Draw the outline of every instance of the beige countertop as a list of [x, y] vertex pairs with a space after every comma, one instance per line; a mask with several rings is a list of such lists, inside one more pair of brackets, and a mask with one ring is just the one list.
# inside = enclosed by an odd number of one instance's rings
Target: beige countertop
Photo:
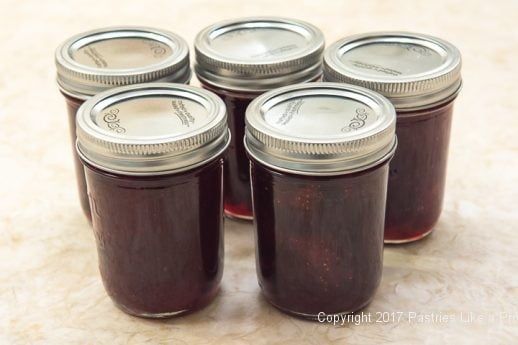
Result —
[[[247, 344], [321, 344], [336, 343], [369, 344], [389, 343], [394, 344], [513, 344], [518, 337], [518, 107], [518, 2], [510, 0], [480, 1], [213, 1], [32, 1], [0, 0], [0, 57], [0, 344]], [[345, 35], [374, 30], [407, 30], [433, 34], [455, 43], [463, 54], [464, 87], [456, 103], [444, 211], [435, 232], [428, 238], [415, 244], [386, 247], [382, 282], [374, 301], [364, 312], [371, 313], [371, 321], [341, 326], [303, 321], [286, 316], [268, 305], [261, 296], [255, 275], [252, 225], [227, 220], [225, 270], [221, 292], [209, 307], [191, 315], [166, 321], [152, 321], [131, 317], [116, 309], [105, 293], [98, 272], [94, 239], [78, 205], [68, 134], [67, 119], [64, 102], [55, 85], [54, 48], [71, 34], [98, 27], [125, 24], [156, 26], [176, 32], [191, 42], [201, 28], [217, 20], [246, 15], [278, 15], [296, 17], [312, 22], [323, 30], [329, 43]], [[375, 322], [381, 316], [396, 315], [396, 321]]]

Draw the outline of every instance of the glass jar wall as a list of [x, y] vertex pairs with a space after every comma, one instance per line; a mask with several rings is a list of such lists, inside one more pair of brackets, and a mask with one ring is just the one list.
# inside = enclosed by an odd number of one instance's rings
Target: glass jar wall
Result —
[[117, 306], [131, 315], [156, 318], [168, 317], [194, 310], [208, 303], [217, 293], [223, 269], [223, 155], [230, 141], [224, 104], [216, 95], [204, 90], [179, 84], [151, 83], [112, 89], [95, 96], [83, 104], [77, 113], [77, 152], [83, 164], [92, 211], [92, 223], [97, 245], [100, 272], [107, 292]]
[[114, 27], [94, 30], [75, 35], [64, 42], [57, 48], [55, 56], [57, 71], [57, 79], [58, 85], [66, 101], [79, 197], [83, 211], [87, 218], [91, 221], [91, 214], [87, 191], [83, 166], [78, 157], [75, 150], [76, 138], [75, 116], [79, 107], [85, 100], [98, 93], [114, 87], [144, 82], [165, 81], [184, 83], [188, 83], [190, 79], [189, 55], [187, 43], [180, 37], [170, 32], [144, 27]]
[[453, 102], [461, 88], [461, 59], [459, 51], [451, 44], [438, 38], [421, 34], [402, 32], [379, 32], [348, 37], [334, 43], [326, 50], [324, 58], [324, 80], [354, 84], [368, 88], [383, 94], [394, 104], [397, 114], [397, 125], [396, 132], [399, 144], [393, 160], [390, 165], [385, 232], [385, 243], [401, 243], [414, 241], [422, 238], [431, 233], [441, 214], [445, 185]]
[[266, 93], [252, 102], [247, 111], [245, 145], [251, 160], [250, 165], [256, 238], [256, 264], [259, 283], [266, 299], [282, 311], [304, 318], [315, 319], [319, 313], [340, 314], [354, 312], [366, 306], [373, 298], [380, 281], [382, 269], [384, 222], [389, 161], [396, 147], [395, 131], [395, 110], [387, 99], [367, 89], [335, 83], [312, 83], [282, 88]]
[[381, 279], [382, 267], [383, 237], [388, 169], [388, 161], [362, 172], [325, 177], [305, 176], [278, 171], [253, 160], [251, 162], [251, 176], [254, 199], [254, 211], [258, 236], [256, 266], [262, 291], [268, 301], [284, 311], [301, 317], [314, 318], [321, 312], [328, 314], [339, 314], [357, 311], [367, 305], [373, 298]]
[[243, 144], [245, 110], [249, 103], [261, 93], [282, 86], [318, 80], [321, 75], [321, 58], [324, 46], [323, 36], [319, 29], [307, 23], [297, 20], [272, 17], [261, 17], [230, 20], [217, 23], [206, 28], [197, 35], [195, 43], [196, 61], [195, 71], [203, 87], [215, 92], [223, 99], [227, 107], [229, 126], [232, 133], [232, 142], [225, 158], [225, 213], [229, 216], [244, 219], [251, 219], [253, 215], [250, 191], [249, 164]]
[[389, 243], [408, 242], [417, 240], [424, 237], [432, 231], [438, 220], [441, 213], [445, 188], [448, 151], [453, 109], [453, 101], [433, 108], [409, 112], [398, 112], [396, 129], [399, 145], [395, 155], [391, 162], [389, 175], [387, 211], [385, 223], [385, 241]]

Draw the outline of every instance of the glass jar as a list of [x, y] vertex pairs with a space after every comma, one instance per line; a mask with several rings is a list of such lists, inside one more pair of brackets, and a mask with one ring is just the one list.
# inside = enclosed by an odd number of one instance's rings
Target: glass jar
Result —
[[324, 80], [354, 84], [371, 89], [384, 95], [394, 104], [397, 114], [397, 126], [398, 147], [390, 166], [385, 227], [385, 243], [401, 243], [414, 241], [422, 238], [431, 233], [441, 213], [444, 194], [449, 141], [452, 117], [453, 103], [461, 88], [461, 53], [451, 44], [441, 39], [426, 35], [402, 32], [381, 32], [364, 34], [345, 38], [333, 44], [326, 50], [324, 58]]
[[92, 223], [97, 245], [100, 272], [106, 291], [118, 307], [132, 315], [155, 318], [169, 317], [199, 308], [209, 302], [217, 293], [223, 270], [223, 154], [230, 142], [224, 104], [217, 96], [205, 90], [180, 84], [149, 83], [111, 89], [92, 97], [81, 106], [77, 114], [77, 152], [83, 164], [92, 213]]
[[259, 283], [265, 298], [282, 311], [304, 318], [315, 319], [320, 314], [343, 314], [358, 311], [372, 300], [381, 278], [382, 269], [384, 221], [388, 172], [388, 163], [396, 147], [395, 128], [395, 110], [387, 99], [369, 90], [356, 86], [333, 83], [311, 83], [280, 88], [262, 95], [251, 103], [246, 113], [246, 130], [245, 145], [251, 161], [250, 165], [256, 238], [256, 264]]
[[282, 86], [318, 80], [321, 76], [321, 59], [324, 47], [324, 40], [322, 32], [312, 25], [298, 20], [270, 17], [235, 19], [217, 23], [206, 28], [197, 35], [195, 42], [196, 63], [195, 72], [203, 87], [208, 89], [219, 95], [225, 103], [228, 111], [228, 121], [232, 136], [232, 142], [225, 158], [225, 212], [227, 216], [245, 219], [253, 219], [249, 175], [249, 162], [243, 144], [246, 108], [253, 99], [263, 92]]
[[78, 157], [75, 149], [76, 135], [76, 113], [79, 107], [85, 100], [98, 93], [114, 87], [145, 82], [174, 82], [187, 84], [190, 80], [191, 72], [189, 64], [189, 51], [187, 43], [180, 37], [170, 32], [144, 27], [114, 27], [94, 30], [76, 35], [63, 42], [56, 50], [55, 57], [57, 72], [57, 82], [61, 92], [66, 100], [78, 191], [81, 205], [85, 215], [91, 222], [91, 212], [87, 193], [83, 166]]

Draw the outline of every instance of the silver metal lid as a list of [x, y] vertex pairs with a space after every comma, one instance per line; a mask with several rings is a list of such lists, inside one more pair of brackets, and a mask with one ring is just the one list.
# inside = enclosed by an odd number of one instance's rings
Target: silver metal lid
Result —
[[191, 73], [189, 62], [189, 49], [187, 43], [179, 36], [170, 32], [144, 27], [123, 26], [119, 27], [105, 28], [82, 33], [69, 38], [56, 49], [55, 58], [57, 69], [57, 81], [59, 86], [64, 93], [83, 99], [103, 91], [114, 87], [147, 82], [167, 82], [188, 83]]
[[218, 96], [208, 91], [187, 85], [165, 83], [149, 83], [115, 88], [96, 95], [85, 102], [79, 109], [76, 117], [77, 131], [77, 150], [80, 156], [90, 164], [107, 171], [131, 175], [153, 175], [185, 170], [198, 166], [214, 158], [223, 152], [230, 142], [230, 135], [227, 127], [225, 106]]
[[396, 148], [395, 125], [395, 110], [391, 103], [384, 97], [370, 90], [356, 86], [339, 83], [309, 83], [280, 88], [261, 95], [252, 102], [246, 111], [246, 123], [245, 146], [249, 154], [261, 163], [279, 170], [308, 175], [334, 175], [363, 170], [373, 166], [390, 157]]
[[411, 110], [426, 107], [445, 102], [455, 97], [461, 88], [461, 55], [457, 48], [451, 44], [441, 39], [426, 35], [406, 32], [379, 32], [363, 34], [347, 37], [334, 43], [325, 50], [324, 57], [324, 79], [328, 81], [349, 83], [365, 87], [378, 92], [389, 98], [398, 110]]
[[201, 31], [197, 36], [194, 45], [196, 57], [195, 70], [199, 79], [205, 82], [221, 88], [240, 91], [261, 92], [282, 86], [314, 80], [321, 75], [321, 67], [324, 44], [324, 38], [322, 32], [311, 24], [297, 20], [273, 17], [259, 17], [255, 18], [245, 18], [223, 21], [210, 26]]

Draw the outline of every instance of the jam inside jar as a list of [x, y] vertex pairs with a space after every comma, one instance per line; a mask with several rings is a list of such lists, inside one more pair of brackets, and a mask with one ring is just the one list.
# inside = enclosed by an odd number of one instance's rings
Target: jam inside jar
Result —
[[225, 158], [224, 193], [225, 214], [232, 218], [253, 219], [249, 172], [249, 163], [243, 143], [245, 127], [245, 111], [250, 102], [261, 93], [282, 86], [313, 81], [321, 79], [321, 60], [324, 44], [323, 34], [316, 27], [302, 21], [271, 17], [237, 19], [220, 22], [206, 28], [198, 34], [195, 42], [196, 60], [195, 70], [202, 86], [220, 96], [227, 106], [228, 116], [228, 124], [232, 134], [232, 142]]
[[91, 213], [88, 195], [87, 192], [85, 174], [83, 164], [78, 156], [75, 148], [76, 138], [76, 112], [84, 101], [80, 99], [69, 96], [63, 93], [66, 101], [70, 134], [76, 178], [76, 180], [81, 207], [90, 224], [91, 222]]
[[256, 267], [262, 292], [268, 301], [283, 311], [297, 316], [314, 319], [321, 312], [328, 314], [340, 314], [359, 311], [373, 299], [381, 278], [383, 250], [383, 237], [388, 169], [388, 161], [368, 170], [353, 174], [325, 177], [303, 176], [279, 172], [256, 162], [251, 158], [251, 176], [254, 200], [255, 224], [258, 238]]
[[230, 141], [224, 104], [217, 96], [205, 90], [178, 84], [149, 83], [112, 89], [92, 97], [81, 106], [77, 114], [77, 152], [84, 166], [92, 217], [92, 224], [96, 240], [101, 276], [107, 293], [121, 310], [133, 315], [154, 318], [170, 317], [197, 309], [211, 301], [218, 291], [223, 268], [223, 155]]
[[223, 161], [221, 157], [207, 164], [183, 173], [144, 177], [122, 175], [106, 172], [85, 163], [85, 171], [93, 212], [93, 226], [98, 249], [99, 267], [106, 291], [119, 308], [132, 315], [147, 317], [167, 317], [197, 309], [211, 301], [218, 291], [223, 269], [223, 250], [222, 187]]
[[397, 127], [398, 147], [390, 164], [385, 231], [385, 243], [402, 243], [416, 241], [431, 233], [440, 216], [444, 197], [448, 151], [453, 107], [453, 103], [461, 88], [461, 55], [457, 48], [450, 43], [438, 38], [422, 34], [403, 32], [378, 32], [347, 37], [332, 44], [324, 53], [324, 81], [343, 82], [363, 86], [384, 95], [393, 103], [397, 113]]
[[224, 176], [224, 208], [227, 215], [234, 218], [247, 219], [251, 219], [253, 215], [252, 208], [250, 183], [249, 162], [242, 139], [245, 131], [245, 114], [247, 106], [258, 94], [234, 93], [222, 90], [217, 90], [209, 86], [202, 83], [203, 87], [215, 93], [222, 99], [226, 106], [228, 118], [228, 125], [232, 134], [231, 143], [225, 155]]
[[73, 154], [80, 205], [87, 219], [91, 222], [91, 212], [87, 193], [84, 169], [75, 149], [76, 139], [76, 114], [78, 109], [84, 101], [96, 94], [116, 86], [128, 85], [143, 82], [166, 81], [182, 83], [188, 83], [190, 79], [189, 55], [187, 43], [180, 37], [170, 32], [150, 28], [132, 27], [112, 27], [89, 31], [74, 36], [65, 41], [57, 48], [55, 56], [57, 71], [57, 79], [58, 85], [66, 101]]
[[453, 102], [451, 101], [443, 105], [430, 109], [411, 112], [397, 112], [397, 121], [396, 132], [398, 139], [398, 147], [390, 165], [386, 216], [385, 225], [385, 241], [391, 243], [414, 241], [424, 237], [431, 232], [441, 214], [445, 185], [449, 141], [453, 108]]
[[373, 299], [381, 278], [383, 262], [383, 236], [389, 162], [396, 148], [395, 127], [395, 110], [387, 99], [369, 90], [351, 85], [331, 83], [313, 83], [281, 88], [265, 94], [253, 101], [247, 109], [245, 146], [249, 155], [256, 237], [256, 265], [258, 278], [263, 294], [272, 305], [289, 314], [308, 319], [317, 319], [320, 314], [344, 314], [361, 310]]

